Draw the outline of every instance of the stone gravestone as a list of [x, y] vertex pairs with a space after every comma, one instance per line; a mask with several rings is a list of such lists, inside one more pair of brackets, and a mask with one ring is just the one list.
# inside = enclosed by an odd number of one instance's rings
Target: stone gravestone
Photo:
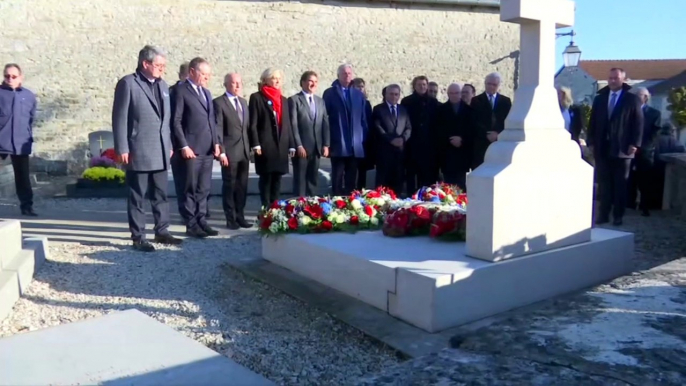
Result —
[[513, 106], [505, 122], [505, 129], [488, 148], [484, 163], [468, 175], [469, 209], [466, 249], [468, 256], [489, 261], [497, 261], [591, 241], [593, 197], [593, 169], [581, 158], [581, 150], [565, 129], [554, 85], [555, 61], [555, 28], [573, 26], [575, 3], [567, 0], [502, 0], [501, 5], [501, 21], [520, 24], [521, 57], [520, 84], [515, 92]]
[[114, 148], [113, 135], [112, 131], [101, 131], [91, 132], [88, 137], [89, 141], [89, 149], [92, 157], [100, 156], [102, 152], [110, 148]]

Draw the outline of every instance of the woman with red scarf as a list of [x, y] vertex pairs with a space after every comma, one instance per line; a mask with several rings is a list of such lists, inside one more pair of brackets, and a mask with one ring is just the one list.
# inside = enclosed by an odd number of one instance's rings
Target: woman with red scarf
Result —
[[261, 75], [259, 87], [259, 91], [251, 95], [249, 99], [249, 116], [250, 122], [249, 135], [250, 145], [255, 154], [255, 166], [256, 172], [259, 176], [259, 189], [262, 206], [267, 207], [279, 198], [281, 179], [283, 175], [289, 173], [289, 158], [295, 154], [295, 148], [292, 136], [288, 111], [287, 99], [281, 95], [283, 76], [282, 71], [276, 69], [268, 68]]

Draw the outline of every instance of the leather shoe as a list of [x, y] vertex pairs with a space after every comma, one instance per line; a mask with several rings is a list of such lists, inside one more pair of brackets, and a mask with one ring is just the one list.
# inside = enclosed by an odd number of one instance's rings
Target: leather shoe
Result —
[[38, 216], [33, 209], [34, 208], [22, 208], [21, 211], [22, 215], [27, 216], [35, 217]]
[[247, 229], [252, 227], [254, 225], [249, 223], [244, 219], [239, 219], [236, 221], [238, 225], [239, 226], [242, 228], [246, 228]]
[[614, 219], [613, 224], [615, 226], [621, 226], [623, 224], [623, 220], [620, 218], [616, 219]]
[[236, 230], [240, 229], [240, 227], [238, 223], [234, 221], [227, 221], [226, 226], [228, 229], [232, 230]]
[[140, 251], [143, 252], [154, 252], [155, 250], [154, 246], [149, 242], [146, 240], [134, 240], [133, 242], [133, 246], [134, 250]]
[[204, 231], [203, 230], [198, 228], [193, 228], [195, 229], [187, 229], [186, 231], [186, 235], [190, 237], [197, 238], [204, 238], [208, 237], [208, 234]]
[[182, 243], [182, 239], [176, 238], [171, 235], [167, 233], [168, 234], [163, 234], [155, 235], [154, 242], [157, 243], [165, 245], [179, 245]]
[[207, 225], [201, 229], [209, 236], [216, 236], [220, 233], [219, 232], [215, 230], [208, 225]]

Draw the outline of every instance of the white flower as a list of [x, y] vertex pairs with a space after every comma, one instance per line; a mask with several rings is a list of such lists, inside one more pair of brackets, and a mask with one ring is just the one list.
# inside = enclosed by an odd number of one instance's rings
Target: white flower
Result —
[[277, 233], [279, 229], [279, 224], [276, 222], [272, 222], [269, 227], [269, 231], [272, 233]]
[[299, 219], [299, 224], [303, 226], [306, 226], [310, 224], [312, 220], [309, 216], [304, 216]]
[[370, 216], [364, 213], [362, 213], [358, 215], [360, 223], [368, 223], [370, 220]]
[[378, 225], [379, 219], [376, 217], [372, 217], [370, 220], [371, 224], [374, 226]]
[[351, 205], [353, 209], [358, 210], [362, 208], [362, 204], [361, 203], [358, 199], [355, 199], [351, 201]]

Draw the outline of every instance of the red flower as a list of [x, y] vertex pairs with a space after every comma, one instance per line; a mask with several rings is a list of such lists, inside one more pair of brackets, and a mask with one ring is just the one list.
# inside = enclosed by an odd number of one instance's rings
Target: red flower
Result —
[[280, 207], [280, 206], [277, 200], [276, 200], [272, 203], [271, 208], [272, 209], [279, 209]]
[[287, 204], [285, 208], [285, 210], [286, 214], [290, 216], [293, 212], [295, 209], [295, 207], [293, 205], [289, 204]]
[[359, 220], [358, 216], [351, 216], [350, 220], [350, 224], [353, 225], [357, 225], [359, 224]]
[[289, 228], [289, 229], [294, 230], [298, 228], [298, 222], [296, 218], [295, 217], [290, 217], [287, 223]]
[[367, 204], [364, 208], [364, 211], [366, 215], [371, 216], [373, 215], [373, 208], [368, 205]]
[[261, 224], [260, 223], [261, 228], [265, 230], [269, 228], [272, 223], [272, 218], [268, 216], [263, 218]]
[[333, 225], [330, 221], [326, 220], [324, 220], [321, 224], [321, 228], [326, 231], [330, 231], [333, 227]]
[[311, 206], [307, 206], [304, 210], [305, 213], [313, 219], [317, 220], [321, 218], [322, 218], [323, 213], [323, 209], [318, 205], [309, 205]]
[[322, 197], [321, 196], [318, 200], [318, 201], [320, 204], [323, 203], [327, 202], [327, 199]]
[[112, 161], [116, 161], [117, 157], [115, 150], [113, 148], [109, 148], [109, 149], [104, 150], [101, 155], [103, 157], [105, 157], [111, 159]]
[[377, 198], [381, 197], [380, 193], [376, 191], [368, 191], [366, 195], [367, 198]]
[[462, 204], [464, 203], [466, 206], [468, 202], [467, 195], [468, 194], [462, 193], [458, 195], [457, 200], [456, 198], [457, 203]]
[[337, 200], [335, 203], [336, 207], [339, 209], [344, 209], [347, 205], [347, 203], [343, 200]]

